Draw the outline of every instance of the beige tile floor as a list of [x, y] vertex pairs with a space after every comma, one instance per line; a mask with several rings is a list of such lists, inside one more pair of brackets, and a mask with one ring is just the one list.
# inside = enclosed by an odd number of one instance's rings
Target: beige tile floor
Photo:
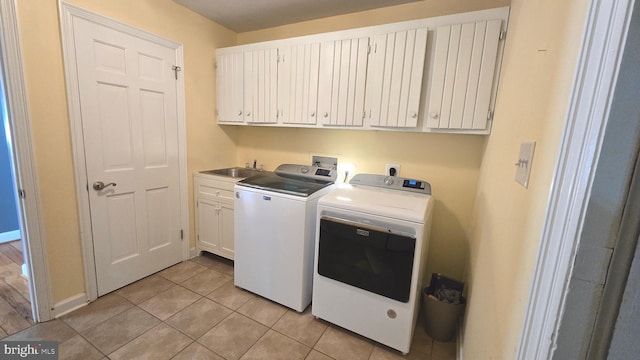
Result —
[[2, 340], [59, 340], [60, 359], [243, 359], [297, 359], [320, 360], [326, 359], [371, 360], [398, 359], [456, 359], [456, 346], [454, 342], [446, 343], [434, 341], [427, 335], [420, 320], [415, 333], [410, 353], [406, 357], [397, 351], [313, 317], [309, 308], [302, 314], [235, 287], [233, 283], [233, 262], [207, 254], [181, 263], [100, 298], [89, 305], [55, 320], [36, 325]]

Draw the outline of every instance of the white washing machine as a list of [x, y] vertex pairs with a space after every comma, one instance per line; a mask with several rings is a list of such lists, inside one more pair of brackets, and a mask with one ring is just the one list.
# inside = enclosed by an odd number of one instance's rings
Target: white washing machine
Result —
[[318, 203], [314, 267], [312, 310], [313, 315], [398, 350], [405, 354], [409, 352], [419, 308], [425, 265], [428, 249], [433, 203], [430, 184], [424, 181], [380, 175], [358, 174], [348, 184], [340, 186], [321, 198]]
[[335, 168], [289, 164], [282, 164], [272, 173], [265, 173], [244, 179], [235, 185], [234, 233], [235, 247], [234, 280], [235, 285], [286, 306], [300, 312], [304, 311], [311, 301], [316, 218], [317, 204], [320, 197], [331, 190], [337, 175]]

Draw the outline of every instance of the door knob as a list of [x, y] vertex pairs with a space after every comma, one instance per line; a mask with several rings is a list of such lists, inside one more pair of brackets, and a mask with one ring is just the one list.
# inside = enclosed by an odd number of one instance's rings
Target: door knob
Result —
[[93, 189], [99, 191], [104, 189], [107, 187], [112, 186], [116, 187], [116, 183], [111, 183], [105, 184], [101, 181], [97, 181], [93, 183]]

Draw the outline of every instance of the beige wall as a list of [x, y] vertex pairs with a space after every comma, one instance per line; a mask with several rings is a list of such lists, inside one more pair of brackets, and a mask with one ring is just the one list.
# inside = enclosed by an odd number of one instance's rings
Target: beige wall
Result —
[[[57, 1], [53, 0], [17, 1], [29, 108], [32, 123], [36, 165], [44, 226], [44, 235], [54, 304], [84, 292], [83, 270], [70, 127], [68, 116]], [[221, 129], [215, 125], [215, 80], [213, 67], [216, 48], [236, 44], [236, 34], [168, 0], [71, 0], [73, 4], [184, 44], [184, 64], [189, 174], [198, 170], [235, 164], [235, 129]], [[189, 188], [191, 243], [194, 244], [192, 193]]]
[[[539, 1], [513, 0], [492, 134], [487, 139], [480, 173], [471, 238], [468, 286], [468, 302], [464, 335], [464, 357], [472, 359], [514, 359], [519, 342], [552, 181], [568, 104], [584, 22], [587, 0], [554, 1], [550, 0]], [[537, 141], [529, 187], [525, 189], [513, 181], [520, 142]]]
[[[419, 178], [431, 183], [435, 200], [430, 248], [427, 265], [427, 273], [440, 272], [458, 279], [463, 279], [467, 258], [473, 205], [485, 137], [469, 135], [451, 135], [420, 133], [400, 133], [380, 131], [332, 130], [243, 127], [239, 129], [237, 163], [244, 164], [256, 159], [270, 171], [281, 163], [309, 163], [313, 154], [324, 154], [337, 155], [340, 162], [353, 163], [356, 173], [384, 173], [387, 162], [401, 164], [400, 176]], [[497, 7], [507, 6], [509, 2], [504, 0], [465, 1], [432, 0], [299, 23], [263, 30], [238, 34], [238, 43], [248, 43], [366, 26], [438, 16]]]

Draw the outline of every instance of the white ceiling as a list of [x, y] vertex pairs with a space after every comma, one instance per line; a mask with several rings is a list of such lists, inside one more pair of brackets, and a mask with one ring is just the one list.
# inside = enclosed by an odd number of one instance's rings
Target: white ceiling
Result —
[[173, 0], [176, 2], [236, 32], [243, 32], [261, 29], [325, 17], [396, 5], [412, 2], [421, 0]]

